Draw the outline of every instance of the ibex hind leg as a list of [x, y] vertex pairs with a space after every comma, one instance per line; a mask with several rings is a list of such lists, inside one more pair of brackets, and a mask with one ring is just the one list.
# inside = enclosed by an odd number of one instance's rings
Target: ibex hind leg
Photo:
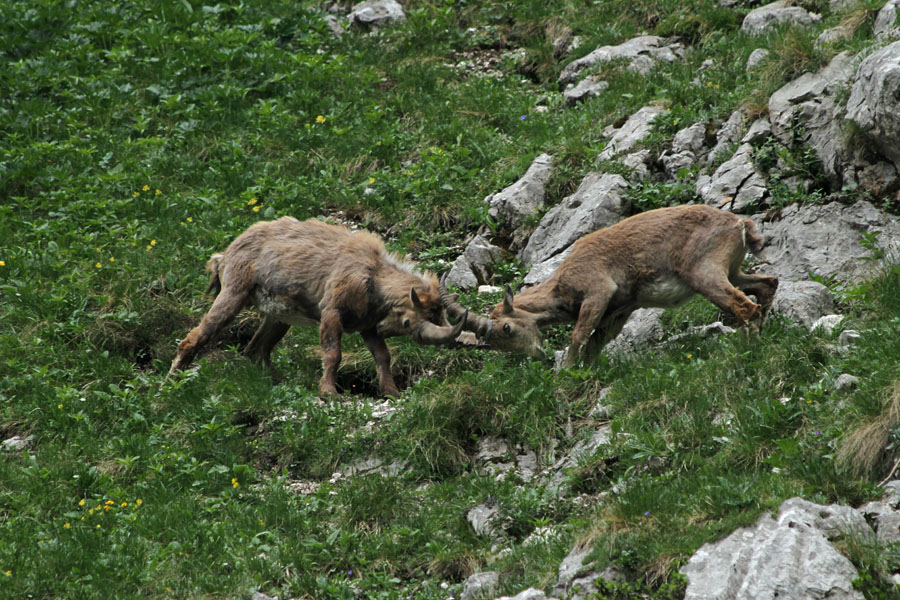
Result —
[[267, 315], [242, 353], [259, 364], [268, 368], [271, 367], [271, 353], [276, 344], [282, 339], [289, 329], [290, 325], [276, 320]]

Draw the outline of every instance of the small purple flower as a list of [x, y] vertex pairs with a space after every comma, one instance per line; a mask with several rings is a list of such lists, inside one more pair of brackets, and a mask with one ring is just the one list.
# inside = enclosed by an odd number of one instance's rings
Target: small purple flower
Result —
[[520, 120], [525, 120], [526, 118], [526, 114], [525, 116], [524, 114], [520, 116]]
[[817, 436], [821, 436], [822, 434], [823, 433], [819, 430], [816, 430], [815, 433]]
[[648, 516], [650, 514], [649, 511], [645, 511], [643, 514], [645, 515], [643, 516]]

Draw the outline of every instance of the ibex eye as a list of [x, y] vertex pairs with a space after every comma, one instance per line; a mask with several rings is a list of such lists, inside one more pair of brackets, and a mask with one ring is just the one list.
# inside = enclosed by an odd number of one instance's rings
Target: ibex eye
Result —
[[511, 329], [511, 327], [509, 323], [507, 323], [503, 325], [503, 329], [502, 327], [504, 333], [510, 333]]

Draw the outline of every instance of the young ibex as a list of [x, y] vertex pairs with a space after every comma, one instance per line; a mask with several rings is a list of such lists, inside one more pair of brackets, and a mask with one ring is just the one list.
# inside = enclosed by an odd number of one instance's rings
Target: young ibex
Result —
[[382, 241], [373, 234], [353, 231], [313, 219], [302, 222], [288, 216], [278, 220], [254, 224], [232, 242], [224, 254], [213, 255], [206, 267], [212, 276], [209, 289], [218, 294], [212, 306], [200, 323], [180, 343], [168, 375], [188, 365], [203, 346], [247, 305], [254, 305], [265, 318], [244, 351], [246, 355], [268, 365], [271, 351], [292, 325], [319, 325], [324, 371], [320, 384], [321, 395], [337, 395], [336, 376], [341, 357], [341, 337], [344, 332], [359, 331], [374, 358], [380, 390], [383, 394], [398, 396], [399, 392], [390, 372], [390, 354], [384, 339], [391, 336], [408, 335], [421, 344], [441, 344], [453, 342], [464, 326], [463, 319], [454, 327], [445, 325], [436, 276], [414, 273], [412, 265], [387, 252]]
[[[688, 205], [653, 210], [635, 215], [607, 228], [585, 235], [574, 244], [571, 253], [547, 280], [514, 296], [508, 287], [503, 301], [493, 309], [490, 317], [469, 317], [466, 328], [476, 333], [482, 344], [490, 348], [542, 355], [540, 327], [556, 323], [575, 321], [565, 365], [571, 366], [594, 354], [620, 332], [629, 315], [639, 307], [676, 307], [698, 292], [742, 324], [752, 321], [761, 324], [778, 286], [778, 278], [742, 273], [740, 266], [747, 251], [758, 252], [764, 241], [756, 235], [753, 221], [704, 205]], [[447, 291], [442, 280], [440, 288], [442, 300], [451, 316], [465, 314], [465, 310]], [[755, 295], [759, 304], [752, 302], [743, 292]]]

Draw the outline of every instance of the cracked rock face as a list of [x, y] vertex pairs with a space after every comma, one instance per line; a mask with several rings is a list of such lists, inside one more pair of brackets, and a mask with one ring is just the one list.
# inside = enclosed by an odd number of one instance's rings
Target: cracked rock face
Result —
[[549, 154], [542, 154], [536, 157], [524, 175], [517, 181], [501, 191], [486, 197], [484, 201], [489, 205], [489, 214], [492, 218], [504, 221], [513, 229], [521, 226], [524, 221], [536, 213], [543, 207], [545, 192], [545, 186], [552, 174], [553, 168], [553, 160]]
[[881, 154], [894, 164], [895, 168], [900, 168], [900, 42], [895, 42], [867, 57], [860, 65], [847, 103], [846, 118], [856, 123], [877, 147]]
[[406, 17], [402, 7], [399, 3], [394, 0], [367, 0], [354, 5], [348, 17], [350, 24], [359, 26], [364, 28], [377, 29], [399, 22], [405, 21]]
[[859, 575], [852, 563], [835, 549], [829, 540], [848, 532], [871, 539], [875, 536], [861, 514], [851, 508], [837, 505], [822, 506], [796, 498], [783, 503], [776, 519], [764, 514], [755, 527], [741, 528], [721, 541], [701, 547], [682, 570], [689, 580], [685, 600], [748, 598], [756, 600], [774, 600], [778, 598], [789, 598], [793, 600], [862, 600], [862, 594], [853, 588], [852, 581]]
[[771, 307], [771, 313], [782, 315], [809, 328], [821, 317], [833, 313], [835, 309], [833, 300], [830, 290], [823, 284], [813, 281], [791, 281], [781, 280]]
[[713, 206], [725, 208], [734, 212], [744, 212], [749, 206], [761, 203], [768, 195], [768, 186], [765, 178], [757, 169], [752, 159], [754, 148], [751, 144], [742, 144], [735, 153], [732, 158], [724, 163], [710, 176], [698, 177], [696, 191], [706, 203]]
[[781, 0], [755, 9], [748, 13], [742, 24], [742, 31], [747, 34], [753, 36], [765, 35], [769, 30], [781, 25], [788, 24], [805, 26], [814, 24], [822, 19], [819, 15], [808, 11], [798, 6], [793, 6], [783, 0]]
[[890, 258], [896, 256], [900, 250], [900, 218], [884, 213], [864, 200], [849, 206], [833, 203], [822, 205], [790, 206], [782, 210], [780, 220], [773, 222], [762, 222], [756, 219], [760, 232], [768, 241], [759, 257], [769, 262], [766, 272], [786, 280], [807, 280], [812, 273], [827, 279], [833, 278], [843, 282], [858, 282], [870, 276], [879, 266], [879, 261], [873, 259], [873, 250]]
[[581, 237], [588, 233], [613, 224], [622, 219], [628, 211], [629, 203], [625, 196], [628, 185], [624, 178], [619, 175], [591, 172], [584, 178], [575, 193], [565, 199], [546, 214], [537, 227], [518, 257], [525, 263], [531, 265], [542, 262], [564, 250]]
[[665, 110], [655, 106], [645, 106], [632, 115], [619, 129], [615, 130], [608, 144], [598, 156], [598, 161], [609, 160], [618, 155], [628, 152], [648, 136], [651, 131], [653, 120]]
[[558, 80], [562, 84], [574, 82], [581, 71], [612, 60], [619, 59], [627, 61], [630, 69], [646, 74], [659, 61], [673, 62], [684, 55], [684, 47], [680, 44], [667, 44], [664, 39], [656, 36], [640, 36], [618, 45], [611, 45], [599, 47], [587, 55], [568, 64], [562, 71]]

